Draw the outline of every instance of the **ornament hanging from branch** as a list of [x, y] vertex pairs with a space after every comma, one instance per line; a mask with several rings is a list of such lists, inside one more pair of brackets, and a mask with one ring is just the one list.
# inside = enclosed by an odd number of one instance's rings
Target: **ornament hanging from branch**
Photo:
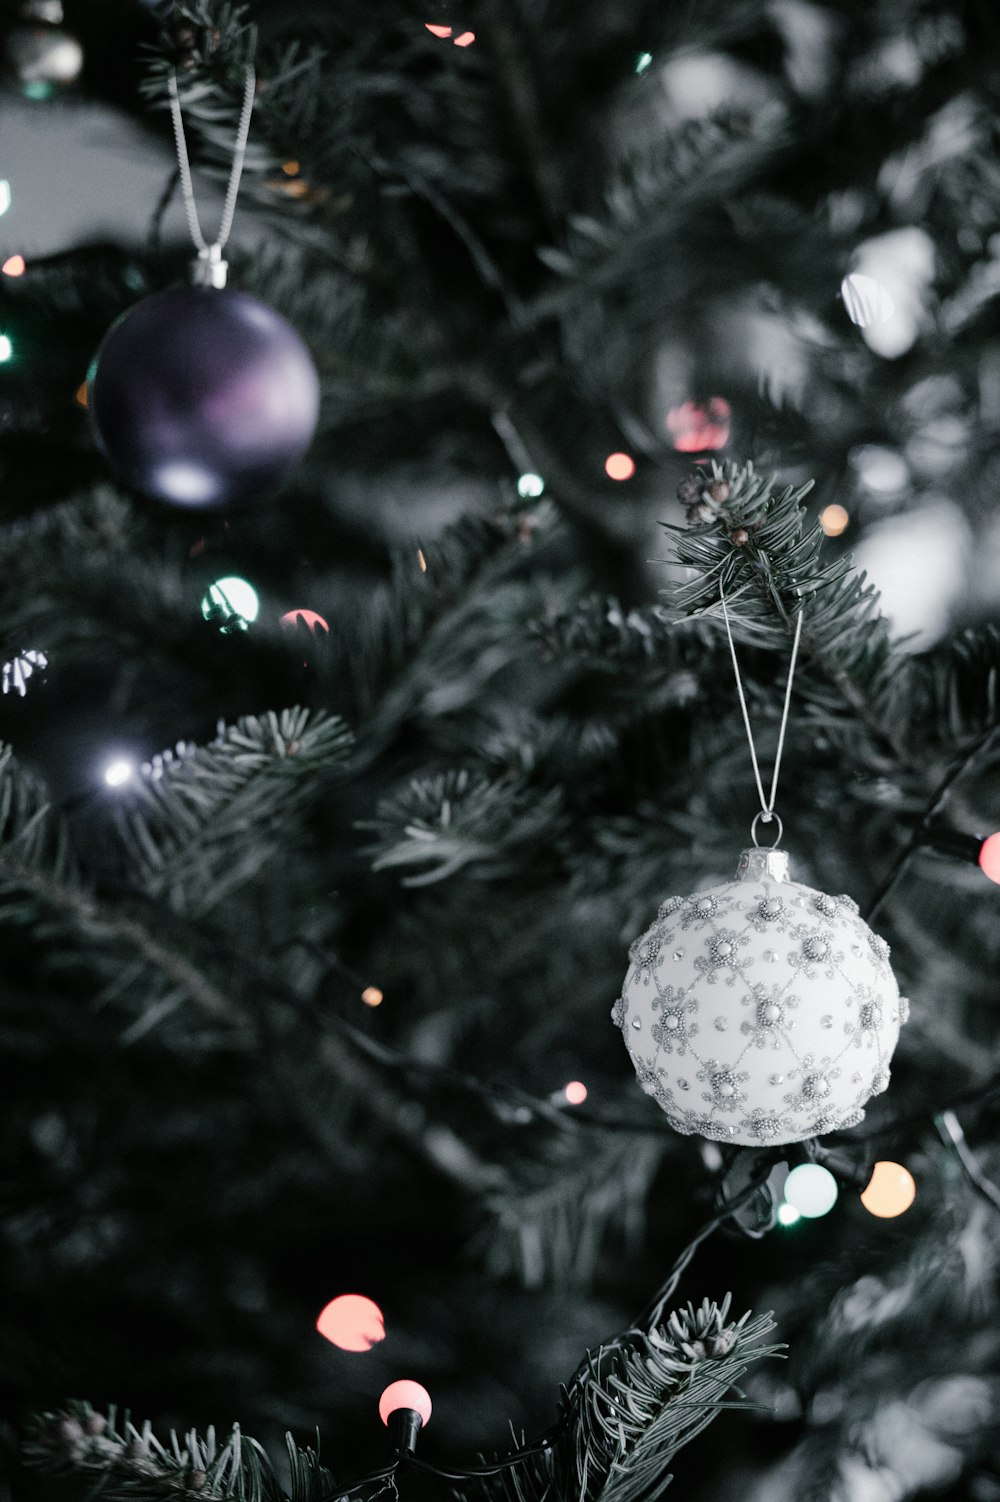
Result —
[[274, 310], [248, 294], [226, 289], [226, 264], [221, 255], [232, 225], [254, 99], [255, 75], [249, 67], [233, 162], [219, 235], [210, 246], [204, 239], [197, 216], [175, 73], [170, 74], [169, 85], [182, 188], [190, 232], [198, 250], [193, 286], [169, 289], [145, 299], [118, 319], [101, 343], [88, 377], [88, 409], [97, 445], [125, 482], [157, 499], [186, 508], [218, 508], [266, 497], [280, 487], [311, 442], [319, 413], [319, 380], [307, 348], [295, 330]]
[[[677, 1131], [737, 1144], [782, 1144], [854, 1126], [863, 1119], [865, 1102], [888, 1086], [890, 1061], [908, 1010], [889, 965], [889, 946], [866, 925], [851, 897], [829, 895], [788, 879], [788, 853], [777, 848], [783, 829], [774, 807], [804, 613], [800, 598], [769, 797], [765, 795], [723, 587], [719, 585], [721, 604], [760, 805], [750, 829], [754, 847], [743, 850], [734, 881], [664, 901], [651, 928], [631, 946], [629, 970], [611, 1017], [622, 1030], [641, 1088], [656, 1099]], [[777, 839], [771, 848], [759, 847], [759, 826], [776, 828]], [[710, 505], [717, 508], [730, 498], [730, 484], [721, 480]], [[747, 545], [730, 534], [734, 552]]]

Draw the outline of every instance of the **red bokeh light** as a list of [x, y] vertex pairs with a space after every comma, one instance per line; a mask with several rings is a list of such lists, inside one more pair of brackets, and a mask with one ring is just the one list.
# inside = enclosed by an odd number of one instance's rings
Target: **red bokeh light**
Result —
[[400, 1409], [413, 1409], [419, 1414], [424, 1425], [430, 1421], [432, 1406], [430, 1396], [424, 1387], [414, 1381], [405, 1379], [393, 1382], [383, 1392], [379, 1401], [379, 1413], [383, 1423], [387, 1425], [392, 1414]]
[[609, 455], [605, 462], [605, 471], [609, 478], [618, 481], [624, 481], [629, 479], [634, 475], [636, 468], [635, 463], [631, 456], [623, 452], [617, 452]]
[[280, 624], [287, 629], [294, 629], [300, 619], [307, 627], [314, 636], [318, 629], [329, 635], [329, 625], [321, 615], [309, 609], [296, 609], [287, 613], [281, 617]]
[[454, 39], [454, 45], [464, 48], [472, 44], [475, 40], [475, 35], [472, 31], [463, 33]]
[[452, 27], [433, 24], [431, 23], [424, 23], [427, 30], [438, 38], [447, 38], [451, 36], [452, 32]]
[[729, 442], [731, 409], [729, 402], [724, 398], [716, 396], [703, 403], [687, 401], [669, 410], [665, 420], [675, 450], [684, 453], [698, 453], [722, 448]]
[[26, 267], [25, 259], [19, 254], [15, 254], [6, 259], [0, 269], [6, 275], [12, 277], [18, 277], [24, 274]]
[[989, 836], [983, 841], [978, 858], [978, 862], [983, 872], [991, 881], [1000, 884], [1000, 831]]
[[356, 1352], [366, 1352], [385, 1338], [384, 1318], [378, 1305], [367, 1297], [356, 1294], [344, 1294], [335, 1298], [324, 1307], [316, 1321], [316, 1327], [321, 1335], [342, 1350]]
[[587, 1099], [588, 1093], [587, 1087], [581, 1081], [575, 1080], [568, 1083], [564, 1089], [564, 1094], [568, 1103], [572, 1105], [578, 1105], [583, 1103]]

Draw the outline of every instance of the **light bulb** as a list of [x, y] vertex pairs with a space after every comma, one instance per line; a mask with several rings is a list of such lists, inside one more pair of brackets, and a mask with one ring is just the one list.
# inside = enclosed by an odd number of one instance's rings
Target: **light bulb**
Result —
[[391, 1383], [383, 1392], [379, 1401], [379, 1414], [384, 1424], [388, 1425], [391, 1415], [401, 1409], [412, 1410], [418, 1414], [423, 1425], [429, 1422], [432, 1411], [431, 1397], [423, 1386], [411, 1380], [403, 1379]]
[[777, 1218], [780, 1224], [784, 1226], [790, 1226], [798, 1222], [801, 1218], [800, 1212], [792, 1205], [786, 1202], [781, 1204], [778, 1208], [777, 1213]]
[[986, 877], [996, 883], [1000, 884], [1000, 832], [992, 834], [983, 840], [978, 857], [978, 864]]
[[10, 360], [13, 354], [13, 344], [9, 337], [5, 334], [0, 334], [0, 363], [5, 363]]
[[605, 471], [609, 478], [618, 481], [624, 481], [629, 479], [634, 475], [636, 468], [635, 463], [631, 456], [623, 452], [617, 452], [609, 455], [605, 462]]
[[570, 1105], [579, 1105], [586, 1101], [588, 1094], [587, 1086], [582, 1081], [574, 1080], [566, 1084], [563, 1093], [566, 1100]]
[[835, 503], [825, 507], [819, 517], [820, 525], [825, 535], [831, 537], [839, 536], [845, 531], [850, 521], [849, 512], [842, 506]]
[[785, 1182], [784, 1191], [785, 1201], [806, 1218], [818, 1218], [827, 1214], [832, 1208], [838, 1196], [837, 1179], [821, 1164], [807, 1163], [792, 1169]]
[[383, 993], [378, 987], [372, 986], [368, 986], [362, 992], [361, 998], [364, 1004], [371, 1008], [375, 1008], [381, 1005], [384, 998]]
[[384, 1316], [378, 1305], [367, 1297], [357, 1294], [344, 1294], [335, 1298], [324, 1307], [316, 1321], [317, 1331], [341, 1350], [353, 1352], [366, 1352], [385, 1338]]
[[904, 1213], [914, 1201], [916, 1190], [914, 1178], [905, 1167], [892, 1161], [883, 1160], [875, 1163], [869, 1183], [860, 1196], [861, 1202], [869, 1213], [880, 1218], [893, 1218]]
[[637, 75], [641, 75], [651, 65], [653, 58], [652, 54], [644, 51], [638, 54], [634, 66], [634, 70]]
[[546, 485], [542, 477], [532, 472], [526, 472], [521, 475], [517, 482], [518, 494], [523, 498], [536, 498], [542, 495]]
[[304, 608], [300, 608], [288, 612], [281, 616], [280, 621], [281, 626], [287, 629], [295, 629], [300, 619], [315, 637], [317, 630], [329, 635], [329, 626], [326, 620], [317, 612]]
[[110, 787], [119, 787], [131, 780], [135, 772], [135, 766], [133, 762], [125, 758], [117, 758], [106, 765], [103, 775], [105, 783]]
[[216, 581], [210, 586], [201, 603], [202, 614], [207, 620], [220, 615], [237, 616], [248, 623], [255, 621], [259, 613], [260, 603], [256, 590], [245, 580], [237, 576], [227, 576]]
[[19, 254], [14, 254], [6, 259], [0, 267], [0, 271], [4, 274], [11, 277], [18, 277], [24, 274], [26, 268], [26, 264], [23, 256]]

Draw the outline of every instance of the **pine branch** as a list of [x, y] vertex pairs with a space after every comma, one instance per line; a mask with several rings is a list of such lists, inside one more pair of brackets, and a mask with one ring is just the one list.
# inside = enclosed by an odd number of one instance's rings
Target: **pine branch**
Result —
[[337, 1493], [333, 1475], [321, 1465], [316, 1450], [300, 1448], [286, 1435], [291, 1486], [287, 1491], [280, 1483], [276, 1469], [264, 1449], [234, 1425], [224, 1445], [219, 1443], [213, 1426], [200, 1436], [194, 1429], [180, 1437], [172, 1430], [167, 1446], [158, 1441], [148, 1422], [137, 1428], [126, 1413], [120, 1425], [113, 1407], [106, 1418], [84, 1402], [72, 1402], [59, 1412], [39, 1414], [26, 1437], [23, 1456], [29, 1465], [58, 1475], [90, 1477], [99, 1493], [111, 1502], [159, 1502], [180, 1497], [213, 1502], [322, 1502]]
[[522, 776], [494, 780], [464, 769], [411, 780], [407, 787], [379, 803], [376, 818], [359, 826], [376, 831], [379, 838], [368, 847], [374, 870], [425, 868], [401, 879], [404, 886], [417, 887], [440, 882], [471, 866], [480, 880], [497, 880], [521, 868], [528, 850], [550, 844], [560, 824], [563, 798], [558, 787], [539, 794]]
[[726, 1403], [724, 1399], [755, 1359], [778, 1354], [779, 1347], [756, 1344], [774, 1327], [769, 1315], [752, 1319], [749, 1313], [733, 1324], [727, 1323], [731, 1299], [729, 1295], [720, 1306], [705, 1300], [697, 1310], [692, 1305], [671, 1314], [666, 1326], [636, 1334], [627, 1341], [590, 1359], [588, 1379], [582, 1391], [574, 1427], [576, 1495], [584, 1502], [648, 1502], [665, 1492], [671, 1478], [666, 1469], [678, 1450], [711, 1422], [724, 1406], [742, 1406], [740, 1401]]
[[838, 706], [867, 727], [875, 748], [906, 766], [912, 758], [889, 711], [897, 663], [886, 619], [880, 614], [878, 593], [863, 574], [853, 573], [849, 555], [824, 566], [819, 557], [824, 535], [818, 523], [807, 529], [803, 501], [813, 482], [772, 494], [773, 481], [759, 477], [750, 462], [741, 467], [730, 461], [721, 466], [713, 461], [710, 472], [699, 471], [681, 484], [690, 519], [688, 528], [667, 527], [674, 536], [676, 562], [694, 575], [669, 591], [671, 614], [722, 621], [721, 589], [725, 591], [734, 637], [774, 651], [789, 649], [800, 602], [805, 610], [800, 648], [803, 661], [812, 665], [826, 682], [825, 695], [811, 681], [799, 680], [818, 706], [835, 715]]
[[295, 813], [323, 790], [327, 774], [341, 768], [352, 747], [353, 736], [341, 719], [296, 708], [242, 719], [221, 731], [215, 742], [200, 748], [179, 748], [179, 754], [155, 759], [152, 774], [137, 783], [134, 795], [121, 804], [120, 828], [131, 859], [130, 875], [149, 896], [166, 899], [175, 911], [202, 916], [252, 879], [282, 846]]
[[674, 132], [665, 134], [653, 148], [622, 162], [606, 191], [603, 216], [571, 215], [564, 248], [540, 251], [544, 263], [566, 280], [562, 288], [542, 294], [534, 309], [538, 315], [566, 314], [593, 295], [633, 294], [640, 285], [645, 296], [649, 273], [671, 255], [683, 227], [709, 203], [716, 203], [745, 189], [785, 143], [785, 132], [767, 115], [750, 123], [742, 115], [718, 113], [702, 119], [683, 122]]
[[574, 1141], [569, 1156], [562, 1138], [559, 1153], [541, 1163], [528, 1162], [515, 1171], [514, 1180], [488, 1196], [485, 1207], [490, 1219], [479, 1239], [489, 1274], [498, 1279], [514, 1273], [525, 1287], [538, 1287], [548, 1281], [586, 1283], [592, 1278], [601, 1249], [611, 1234], [619, 1230], [629, 1245], [641, 1236], [647, 1193], [667, 1146], [663, 1138], [627, 1136], [623, 1139], [589, 1132], [582, 1142]]
[[526, 1502], [573, 1495], [580, 1502], [652, 1502], [670, 1482], [665, 1468], [680, 1448], [726, 1407], [744, 1406], [744, 1399], [726, 1397], [753, 1361], [779, 1353], [780, 1347], [758, 1344], [773, 1327], [769, 1317], [728, 1322], [730, 1296], [719, 1305], [707, 1301], [673, 1313], [665, 1325], [643, 1332], [631, 1331], [587, 1359], [564, 1394], [558, 1423], [541, 1442], [516, 1448], [493, 1464], [448, 1471], [405, 1456], [345, 1489], [320, 1465], [316, 1451], [301, 1449], [287, 1436], [292, 1488], [286, 1493], [265, 1450], [234, 1427], [221, 1449], [211, 1428], [203, 1437], [192, 1431], [181, 1440], [171, 1432], [169, 1447], [157, 1440], [147, 1422], [140, 1430], [126, 1417], [119, 1429], [113, 1408], [106, 1420], [81, 1401], [37, 1417], [27, 1437], [23, 1455], [30, 1466], [67, 1477], [89, 1477], [110, 1502], [156, 1502], [178, 1496], [247, 1502], [327, 1502], [363, 1491], [407, 1465], [448, 1482], [458, 1496], [514, 1497]]
[[[189, 957], [157, 935], [141, 919], [94, 896], [81, 879], [65, 822], [53, 811], [39, 782], [18, 766], [9, 746], [0, 748], [0, 924], [22, 931], [29, 930], [48, 963], [85, 967], [116, 990], [129, 987], [145, 991], [145, 1014], [163, 1015], [188, 998], [214, 1020], [236, 1021], [240, 1010]], [[122, 967], [122, 950], [134, 963]]]

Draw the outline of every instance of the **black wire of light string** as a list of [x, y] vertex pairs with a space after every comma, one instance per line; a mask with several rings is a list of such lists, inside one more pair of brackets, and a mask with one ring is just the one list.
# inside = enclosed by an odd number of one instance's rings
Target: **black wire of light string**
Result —
[[[401, 1451], [392, 1465], [367, 1474], [348, 1486], [340, 1486], [323, 1495], [319, 1502], [337, 1502], [397, 1473], [402, 1467], [451, 1483], [494, 1477], [514, 1469], [536, 1457], [552, 1453], [558, 1440], [575, 1416], [569, 1400], [584, 1391], [594, 1372], [588, 1355], [565, 1387], [566, 1407], [556, 1422], [537, 1439], [495, 1462], [458, 1468], [445, 1467]], [[723, 1204], [713, 1217], [698, 1230], [675, 1260], [667, 1277], [645, 1309], [627, 1329], [600, 1345], [598, 1355], [620, 1348], [630, 1340], [648, 1335], [662, 1316], [664, 1308], [701, 1245], [728, 1220], [747, 1204], [765, 1182], [773, 1164], [768, 1157], [758, 1167], [756, 1172], [737, 1194]]]

